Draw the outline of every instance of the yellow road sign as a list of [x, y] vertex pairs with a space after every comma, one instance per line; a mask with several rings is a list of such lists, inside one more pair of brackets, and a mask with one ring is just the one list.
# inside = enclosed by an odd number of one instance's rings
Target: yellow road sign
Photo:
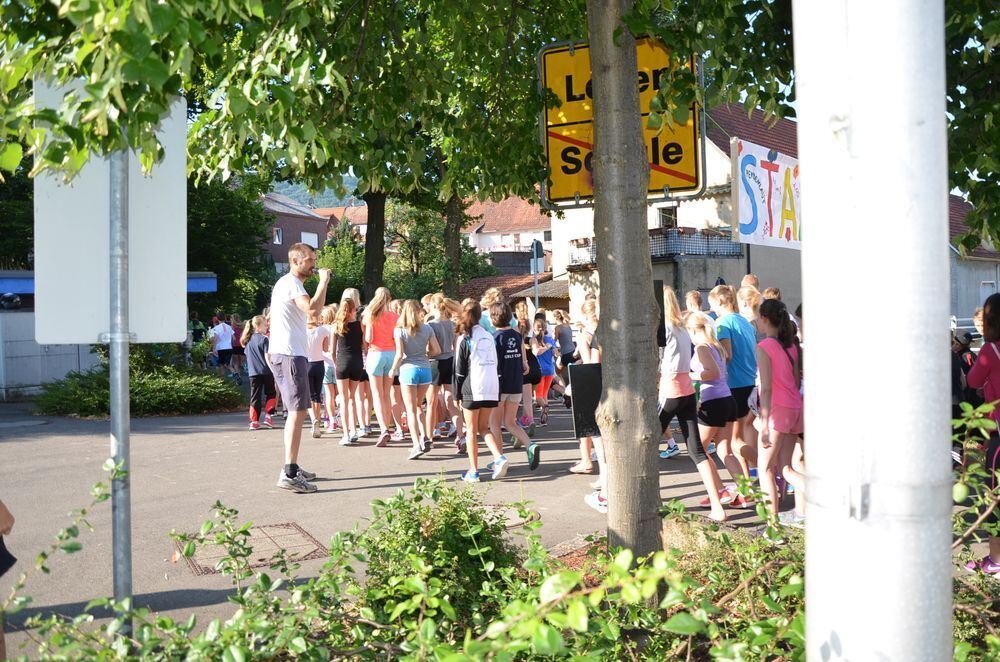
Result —
[[[543, 50], [540, 56], [542, 84], [559, 98], [561, 105], [543, 111], [544, 144], [551, 173], [545, 196], [551, 202], [562, 202], [593, 197], [593, 186], [591, 164], [593, 140], [593, 95], [588, 45], [558, 46]], [[693, 107], [687, 124], [659, 130], [644, 128], [650, 171], [649, 192], [662, 195], [665, 186], [672, 192], [691, 191], [700, 188], [701, 166], [701, 142], [699, 108]], [[644, 118], [649, 115], [650, 102], [658, 90], [660, 76], [670, 65], [668, 53], [660, 41], [647, 38], [637, 39], [637, 80], [640, 92], [640, 112]]]

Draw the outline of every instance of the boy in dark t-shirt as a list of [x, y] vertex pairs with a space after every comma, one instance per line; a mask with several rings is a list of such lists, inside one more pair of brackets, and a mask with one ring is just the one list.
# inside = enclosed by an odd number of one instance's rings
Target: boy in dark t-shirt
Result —
[[496, 329], [495, 338], [500, 389], [500, 401], [491, 418], [490, 426], [496, 439], [502, 439], [501, 428], [505, 427], [514, 439], [513, 448], [527, 447], [529, 467], [532, 471], [538, 466], [540, 452], [537, 444], [532, 443], [528, 435], [516, 422], [516, 414], [521, 401], [524, 376], [528, 371], [528, 364], [523, 351], [523, 339], [520, 333], [510, 327], [511, 311], [506, 303], [494, 303], [489, 310], [490, 320]]

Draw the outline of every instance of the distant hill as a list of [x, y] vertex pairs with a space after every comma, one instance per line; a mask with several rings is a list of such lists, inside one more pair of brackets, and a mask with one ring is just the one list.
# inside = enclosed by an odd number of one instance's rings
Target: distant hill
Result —
[[350, 194], [357, 188], [358, 178], [346, 173], [343, 177], [344, 189], [347, 193], [341, 198], [334, 190], [328, 189], [316, 194], [311, 193], [306, 186], [300, 183], [284, 181], [276, 182], [273, 188], [274, 192], [284, 195], [304, 205], [318, 208], [364, 204]]

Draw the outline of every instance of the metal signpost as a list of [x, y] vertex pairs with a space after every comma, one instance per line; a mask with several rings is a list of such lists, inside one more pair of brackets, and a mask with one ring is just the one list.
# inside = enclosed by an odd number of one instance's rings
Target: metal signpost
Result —
[[[42, 173], [34, 179], [35, 287], [35, 339], [40, 344], [109, 344], [111, 460], [125, 473], [112, 481], [113, 592], [116, 602], [132, 597], [129, 357], [131, 343], [183, 342], [187, 336], [186, 145], [186, 103], [179, 98], [162, 121], [157, 134], [165, 154], [150, 173], [143, 173], [138, 160], [125, 151], [114, 152], [107, 158], [92, 157], [71, 182], [65, 183], [59, 173]], [[55, 88], [35, 82], [35, 103], [37, 108], [55, 108], [71, 89], [81, 90], [83, 85]], [[106, 292], [108, 297], [67, 296], [68, 283], [77, 293]], [[130, 270], [130, 260], [141, 268]]]
[[[589, 46], [585, 43], [562, 43], [544, 47], [538, 55], [540, 85], [558, 98], [560, 103], [557, 107], [543, 109], [539, 125], [551, 176], [542, 188], [542, 204], [549, 207], [570, 208], [593, 205], [593, 181], [591, 165], [593, 142], [593, 106]], [[669, 199], [679, 193], [700, 193], [704, 188], [705, 118], [698, 105], [692, 105], [687, 123], [671, 128], [666, 125], [650, 127], [644, 118], [649, 117], [651, 102], [659, 89], [661, 74], [672, 66], [668, 51], [661, 41], [647, 37], [636, 40], [640, 102], [650, 173], [648, 189], [652, 202]], [[695, 57], [687, 64], [696, 74]]]
[[542, 243], [536, 239], [532, 241], [531, 250], [531, 270], [534, 277], [534, 303], [536, 310], [539, 306], [538, 283], [538, 276], [544, 269], [544, 251]]

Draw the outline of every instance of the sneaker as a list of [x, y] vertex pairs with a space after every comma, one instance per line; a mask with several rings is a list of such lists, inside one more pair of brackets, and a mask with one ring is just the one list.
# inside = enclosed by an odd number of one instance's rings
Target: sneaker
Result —
[[426, 438], [424, 438], [421, 443], [421, 448], [423, 453], [427, 453], [433, 449], [433, 440]]
[[758, 468], [756, 467], [751, 467], [749, 470], [749, 478], [752, 480], [757, 480], [758, 478]]
[[372, 429], [370, 425], [363, 425], [361, 429], [362, 429], [362, 436], [371, 436], [372, 432]]
[[541, 449], [538, 444], [532, 443], [528, 445], [526, 453], [527, 453], [529, 470], [534, 471], [539, 467]]
[[501, 455], [495, 462], [493, 467], [492, 480], [498, 480], [504, 477], [507, 472], [509, 462], [505, 455]]
[[[794, 509], [789, 511], [779, 513], [778, 518], [780, 523], [785, 526], [802, 529], [804, 528], [805, 516], [798, 514]], [[998, 565], [998, 572], [1000, 572], [1000, 565]]]
[[263, 420], [262, 427], [268, 429], [273, 429], [274, 427], [271, 415], [266, 415]]
[[547, 412], [543, 411], [540, 416], [539, 426], [543, 427], [547, 426], [548, 422], [548, 417]]
[[564, 395], [563, 398], [563, 403], [565, 408], [568, 409], [572, 409], [572, 399], [570, 395]]
[[317, 473], [307, 471], [300, 467], [297, 475], [308, 481], [314, 480], [317, 476]]
[[466, 439], [464, 435], [463, 435], [456, 438], [455, 445], [455, 454], [462, 455], [467, 454], [467, 450], [466, 446], [467, 444]]
[[463, 473], [462, 477], [459, 479], [463, 482], [472, 483], [476, 483], [480, 482], [479, 472], [474, 472], [470, 470]]
[[309, 493], [316, 492], [317, 488], [314, 484], [310, 483], [303, 477], [301, 470], [294, 478], [289, 478], [282, 470], [277, 485], [279, 488], [284, 489], [298, 493]]
[[398, 427], [391, 435], [391, 441], [396, 442], [400, 442], [405, 440], [405, 435], [403, 431]]
[[356, 429], [350, 433], [350, 435], [351, 443], [354, 444], [358, 443], [360, 438], [360, 431]]
[[422, 456], [425, 452], [422, 448], [413, 447], [407, 457], [408, 460], [413, 460], [418, 458]]
[[249, 429], [250, 431], [259, 430], [261, 426], [259, 422], [257, 421], [251, 421], [249, 424]]
[[679, 446], [675, 445], [671, 445], [665, 450], [660, 452], [659, 457], [662, 459], [668, 459], [679, 454], [680, 452]]
[[708, 445], [708, 446], [706, 450], [707, 454], [711, 455], [715, 453], [716, 451], [716, 444], [713, 442]]
[[339, 443], [340, 446], [353, 446], [356, 442], [355, 438], [351, 435], [345, 432], [342, 437]]
[[390, 436], [387, 432], [383, 432], [379, 437], [374, 447], [382, 448], [387, 446]]
[[981, 559], [970, 561], [965, 565], [966, 570], [973, 572], [979, 572], [1000, 578], [1000, 563], [994, 562], [988, 554]]
[[323, 431], [327, 434], [333, 434], [336, 430], [336, 428], [328, 423], [324, 428]]
[[523, 442], [519, 439], [515, 437], [513, 441], [512, 448], [516, 450], [519, 449], [523, 448]]
[[321, 438], [322, 434], [321, 421], [317, 420], [312, 423], [312, 438]]
[[600, 513], [605, 514], [608, 512], [608, 501], [600, 496], [599, 492], [595, 491], [586, 495], [584, 498], [585, 503], [592, 508]]
[[527, 431], [529, 437], [534, 438], [534, 437], [536, 433], [536, 425], [534, 421], [533, 420], [529, 423]]
[[457, 430], [453, 424], [449, 422], [446, 426], [441, 433], [441, 437], [445, 438], [449, 438], [455, 435]]

